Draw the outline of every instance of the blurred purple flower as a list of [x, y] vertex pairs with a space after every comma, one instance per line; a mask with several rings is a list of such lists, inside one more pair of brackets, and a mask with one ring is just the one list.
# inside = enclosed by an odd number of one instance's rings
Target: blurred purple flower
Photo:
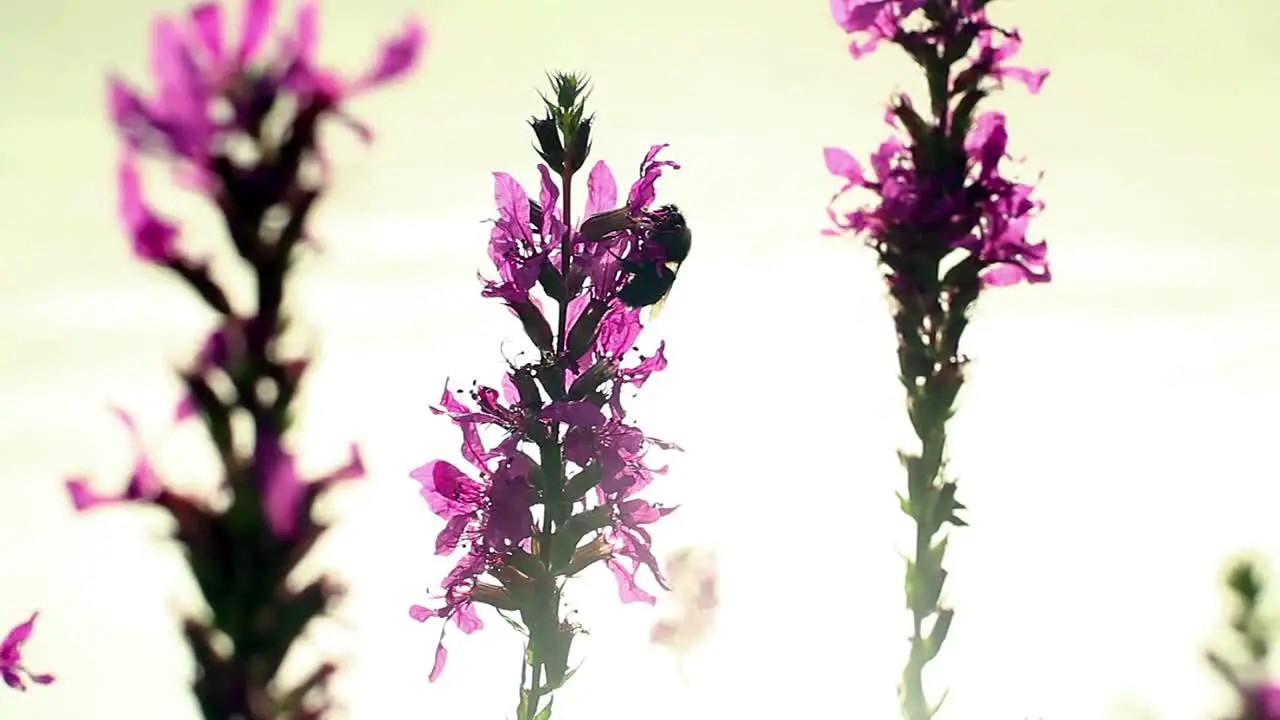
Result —
[[35, 684], [46, 685], [55, 681], [54, 674], [32, 672], [22, 664], [22, 648], [31, 635], [35, 621], [40, 613], [36, 612], [26, 621], [11, 629], [0, 644], [0, 676], [9, 687], [22, 691], [27, 689], [23, 676]]
[[[222, 6], [215, 1], [194, 5], [183, 19], [160, 15], [153, 24], [151, 46], [155, 94], [148, 99], [117, 75], [108, 83], [108, 104], [113, 122], [131, 149], [168, 156], [183, 161], [179, 174], [187, 183], [207, 189], [214, 183], [208, 171], [213, 152], [235, 131], [256, 132], [277, 97], [285, 93], [296, 95], [302, 104], [317, 103], [352, 125], [365, 138], [372, 137], [368, 129], [339, 110], [341, 101], [404, 76], [416, 64], [426, 40], [425, 27], [414, 21], [406, 22], [400, 34], [384, 43], [368, 70], [347, 81], [317, 63], [318, 9], [315, 0], [305, 0], [298, 5], [292, 27], [279, 29], [271, 46], [268, 39], [277, 20], [274, 0], [246, 0], [243, 7], [240, 38], [228, 44]], [[219, 113], [218, 102], [226, 102], [230, 113]]]
[[135, 420], [128, 412], [121, 408], [112, 406], [111, 411], [127, 430], [134, 456], [133, 465], [126, 488], [119, 494], [105, 494], [94, 491], [87, 478], [80, 475], [66, 480], [66, 486], [76, 511], [86, 511], [99, 506], [131, 501], [152, 501], [159, 495], [162, 488], [161, 482], [151, 462]]
[[859, 58], [873, 51], [883, 39], [892, 39], [899, 31], [903, 20], [925, 5], [925, 0], [829, 0], [831, 13], [837, 24], [847, 33], [855, 36], [849, 47], [850, 52], [854, 58]]
[[[966, 250], [980, 261], [982, 284], [993, 286], [1050, 281], [1046, 242], [1027, 241], [1028, 223], [1044, 206], [1031, 198], [1034, 187], [1005, 178], [999, 166], [1007, 156], [1008, 135], [1005, 115], [991, 111], [972, 117], [974, 105], [961, 112], [963, 102], [948, 98], [947, 131], [960, 136], [967, 168], [961, 182], [937, 169], [923, 170], [916, 167], [920, 128], [904, 127], [900, 116], [916, 117], [909, 97], [902, 95], [885, 116], [891, 125], [909, 138], [911, 145], [891, 137], [870, 158], [871, 175], [847, 150], [831, 147], [823, 149], [828, 171], [845, 181], [827, 208], [834, 228], [823, 232], [832, 236], [849, 232], [865, 235], [883, 254], [899, 251], [891, 246], [904, 236], [937, 238], [950, 248]], [[984, 9], [974, 10], [970, 0], [953, 0], [944, 6], [948, 15], [933, 31], [896, 36], [901, 20], [926, 5], [919, 1], [861, 2], [832, 0], [837, 23], [849, 33], [870, 32], [877, 39], [890, 38], [912, 53], [936, 53], [935, 45], [948, 49], [967, 31], [974, 34], [976, 48], [957, 61], [962, 67], [949, 82], [950, 98], [986, 96], [978, 81], [1012, 79], [1038, 92], [1049, 72], [1006, 65], [1021, 45], [1016, 31], [1005, 32], [987, 22]], [[872, 191], [876, 198], [871, 204], [850, 212], [836, 210], [837, 202], [855, 187]]]
[[136, 257], [144, 261], [159, 264], [165, 264], [177, 258], [175, 249], [178, 230], [176, 224], [157, 215], [145, 201], [135, 155], [132, 151], [126, 150], [119, 163], [118, 178], [120, 219], [132, 238], [132, 248]]
[[1280, 683], [1269, 682], [1260, 684], [1252, 688], [1245, 699], [1246, 713], [1244, 720], [1280, 720]]

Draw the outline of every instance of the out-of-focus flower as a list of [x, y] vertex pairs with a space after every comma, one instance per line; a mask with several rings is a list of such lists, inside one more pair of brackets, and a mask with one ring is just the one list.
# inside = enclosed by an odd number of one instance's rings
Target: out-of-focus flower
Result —
[[148, 98], [117, 75], [108, 83], [108, 105], [114, 126], [133, 150], [164, 155], [179, 160], [179, 176], [201, 188], [214, 182], [208, 171], [214, 156], [234, 134], [243, 132], [255, 137], [262, 133], [266, 116], [285, 95], [293, 97], [302, 111], [308, 106], [338, 115], [368, 139], [370, 131], [340, 110], [340, 101], [403, 77], [416, 63], [427, 40], [424, 26], [408, 20], [399, 34], [384, 43], [368, 69], [348, 80], [317, 63], [319, 13], [315, 0], [305, 0], [299, 4], [291, 26], [277, 27], [275, 0], [246, 0], [243, 6], [240, 38], [230, 43], [221, 3], [207, 2], [193, 6], [184, 19], [161, 14], [153, 23], [151, 43], [154, 95]]
[[32, 672], [23, 664], [22, 653], [23, 646], [31, 636], [35, 621], [39, 612], [32, 614], [28, 620], [11, 629], [0, 644], [0, 676], [9, 687], [22, 691], [27, 689], [24, 678], [36, 684], [46, 685], [55, 681], [54, 674]]
[[650, 639], [653, 643], [667, 647], [682, 658], [706, 640], [713, 625], [719, 605], [719, 579], [717, 563], [714, 553], [698, 547], [685, 547], [669, 555], [664, 564], [668, 581], [671, 587], [674, 612], [656, 622], [651, 629]]
[[[947, 67], [949, 95], [942, 127], [932, 128], [915, 111], [910, 98], [903, 95], [889, 109], [886, 118], [909, 142], [891, 137], [870, 157], [870, 175], [853, 155], [835, 146], [823, 149], [828, 171], [845, 181], [827, 208], [834, 227], [825, 234], [863, 234], [891, 268], [895, 258], [913, 255], [943, 257], [952, 249], [965, 249], [974, 258], [982, 284], [993, 286], [1050, 281], [1046, 242], [1027, 240], [1028, 224], [1044, 205], [1031, 197], [1034, 187], [1005, 177], [1000, 166], [1007, 155], [1008, 134], [1006, 116], [997, 112], [975, 113], [978, 102], [990, 92], [981, 81], [1016, 80], [1037, 93], [1049, 73], [1007, 65], [1021, 45], [1016, 32], [1006, 32], [987, 22], [983, 4], [960, 0], [945, 4], [947, 16], [927, 32], [896, 36], [902, 18], [923, 8], [925, 2], [864, 2], [832, 0], [837, 22], [849, 32], [879, 32], [876, 28], [891, 25], [895, 30], [874, 37], [894, 39], [911, 54], [945, 52], [959, 47], [952, 62], [962, 67], [954, 76]], [[853, 211], [837, 210], [837, 202], [854, 189], [870, 190], [876, 200]], [[939, 132], [949, 139], [946, 145], [934, 147], [931, 139]], [[917, 164], [927, 155], [927, 166]]]

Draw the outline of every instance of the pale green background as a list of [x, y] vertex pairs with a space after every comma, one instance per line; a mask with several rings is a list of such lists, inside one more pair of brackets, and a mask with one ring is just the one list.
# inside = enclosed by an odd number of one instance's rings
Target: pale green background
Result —
[[[353, 718], [509, 717], [519, 661], [513, 634], [498, 620], [471, 639], [451, 633], [452, 662], [438, 685], [425, 682], [438, 626], [420, 627], [405, 612], [449, 566], [429, 554], [437, 524], [405, 474], [419, 462], [458, 451], [453, 427], [427, 413], [445, 378], [497, 380], [500, 340], [516, 330], [503, 308], [477, 296], [495, 169], [536, 179], [526, 121], [545, 68], [585, 69], [596, 78], [597, 154], [628, 184], [647, 145], [665, 141], [685, 169], [664, 179], [660, 196], [685, 206], [699, 242], [655, 334], [668, 339], [671, 368], [648, 386], [636, 412], [650, 432], [690, 448], [650, 497], [686, 505], [658, 532], [659, 545], [707, 544], [722, 556], [724, 606], [718, 633], [689, 666], [693, 689], [680, 689], [670, 658], [645, 644], [651, 608], [619, 605], [607, 573], [583, 584], [586, 667], [561, 700], [559, 717], [894, 717], [894, 682], [903, 653], [900, 566], [891, 544], [907, 531], [891, 492], [901, 482], [892, 451], [904, 430], [888, 322], [870, 255], [855, 243], [818, 236], [835, 182], [823, 169], [821, 147], [833, 143], [865, 155], [885, 136], [881, 105], [895, 87], [914, 87], [915, 73], [892, 50], [855, 64], [821, 0], [615, 2], [330, 0], [324, 9], [323, 52], [353, 72], [408, 12], [420, 14], [433, 34], [428, 59], [417, 77], [354, 106], [381, 134], [370, 153], [338, 140], [339, 185], [317, 220], [329, 253], [310, 264], [297, 295], [325, 343], [301, 448], [317, 469], [340, 459], [348, 437], [365, 443], [372, 480], [339, 503], [344, 523], [326, 552], [353, 581], [348, 628], [318, 638], [352, 660], [342, 685]], [[1270, 0], [998, 2], [997, 16], [1025, 31], [1025, 63], [1054, 69], [1042, 97], [1008, 94], [1013, 153], [1028, 155], [1050, 209], [1033, 229], [1050, 240], [1056, 280], [1052, 286], [991, 293], [967, 341], [977, 361], [955, 431], [954, 460], [973, 527], [955, 538], [951, 593], [960, 612], [933, 686], [952, 685], [949, 719], [1136, 718], [1143, 706], [1171, 719], [1202, 717], [1220, 691], [1197, 659], [1219, 620], [1218, 569], [1227, 552], [1246, 546], [1280, 550], [1275, 469], [1277, 310], [1275, 230], [1280, 6]], [[132, 261], [114, 216], [113, 143], [102, 113], [103, 75], [111, 66], [142, 77], [148, 16], [163, 6], [149, 0], [8, 2], [0, 12], [0, 307], [0, 620], [14, 623], [38, 606], [44, 613], [28, 651], [32, 667], [61, 674], [56, 687], [0, 695], [4, 720], [194, 719], [184, 686], [190, 667], [167, 612], [189, 590], [173, 554], [152, 539], [164, 524], [146, 512], [73, 516], [60, 480], [82, 469], [117, 487], [128, 465], [124, 439], [104, 403], [124, 402], [158, 444], [176, 391], [165, 369], [191, 351], [208, 319], [174, 280]], [[187, 247], [210, 249], [221, 241], [207, 211], [162, 190], [152, 194], [188, 224]], [[191, 467], [194, 438], [178, 439], [162, 455], [168, 467]]]

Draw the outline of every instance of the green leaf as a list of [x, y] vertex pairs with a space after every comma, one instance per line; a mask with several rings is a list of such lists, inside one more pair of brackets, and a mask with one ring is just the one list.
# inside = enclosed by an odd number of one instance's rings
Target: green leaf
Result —
[[954, 610], [947, 608], [939, 611], [938, 615], [927, 639], [926, 656], [928, 660], [934, 659], [938, 654], [948, 634], [954, 615]]
[[548, 702], [547, 706], [540, 711], [535, 717], [534, 720], [549, 720], [551, 717], [554, 698], [551, 698]]
[[926, 146], [929, 141], [931, 127], [914, 109], [905, 98], [894, 105], [893, 111], [902, 123], [914, 142], [918, 146]]
[[951, 124], [949, 130], [949, 138], [953, 147], [958, 150], [963, 149], [964, 141], [968, 134], [980, 102], [987, 97], [987, 92], [976, 87], [965, 92], [953, 110]]
[[569, 479], [565, 487], [564, 501], [569, 502], [575, 502], [583, 498], [586, 493], [594, 489], [603, 479], [601, 467], [598, 463], [593, 462]]
[[508, 560], [511, 566], [528, 577], [537, 585], [549, 584], [553, 582], [553, 578], [548, 572], [540, 560], [529, 553], [519, 548], [514, 548], [508, 552]]
[[567, 519], [561, 528], [556, 531], [551, 540], [551, 572], [558, 572], [567, 567], [576, 549], [587, 534], [611, 525], [613, 520], [610, 506], [601, 506], [574, 515]]

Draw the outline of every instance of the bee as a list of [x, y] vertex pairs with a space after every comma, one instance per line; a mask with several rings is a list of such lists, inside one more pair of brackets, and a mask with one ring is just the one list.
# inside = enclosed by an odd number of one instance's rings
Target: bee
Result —
[[640, 263], [619, 259], [624, 269], [633, 276], [618, 292], [618, 299], [628, 307], [637, 308], [650, 307], [649, 316], [651, 321], [658, 316], [674, 284], [680, 267], [687, 258], [691, 248], [691, 232], [682, 214], [675, 205], [664, 205], [655, 214], [659, 217], [649, 231], [648, 239], [662, 247], [664, 254], [664, 261], [655, 263]]

